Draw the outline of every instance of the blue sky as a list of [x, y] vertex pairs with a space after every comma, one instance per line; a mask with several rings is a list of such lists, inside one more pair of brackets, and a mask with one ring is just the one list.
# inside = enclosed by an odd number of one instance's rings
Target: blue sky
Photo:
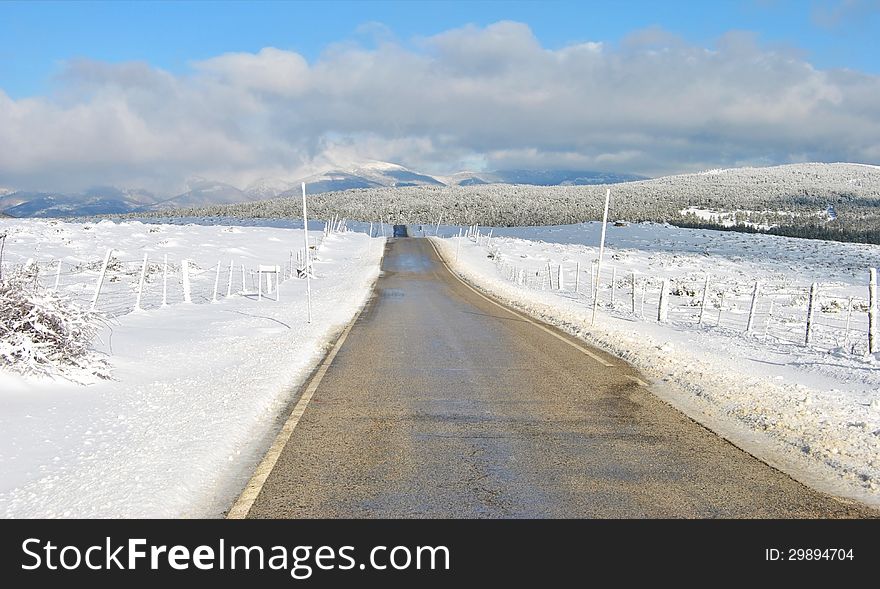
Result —
[[80, 3], [0, 2], [0, 189], [75, 190], [110, 184], [175, 195], [197, 176], [243, 186], [262, 178], [291, 180], [332, 168], [350, 167], [368, 160], [390, 161], [432, 174], [512, 168], [597, 170], [658, 176], [713, 168], [817, 161], [880, 164], [880, 54], [874, 46], [880, 34], [880, 0], [808, 0], [549, 2], [118, 2]]
[[10, 2], [0, 2], [0, 85], [10, 96], [19, 97], [45, 93], [63, 61], [77, 57], [116, 62], [140, 59], [172, 72], [186, 72], [189, 63], [227, 52], [254, 52], [266, 46], [294, 50], [313, 62], [330, 44], [351, 41], [368, 44], [389, 34], [406, 43], [469, 23], [484, 26], [500, 20], [526, 22], [544, 46], [553, 49], [578, 41], [619, 42], [635, 30], [657, 25], [694, 43], [710, 46], [721, 34], [734, 29], [756, 32], [761, 42], [802, 51], [805, 58], [819, 68], [845, 67], [875, 73], [880, 72], [880, 52], [875, 47], [880, 29], [880, 11], [868, 9], [877, 2], [846, 2], [797, 0], [693, 1], [674, 0], [577, 2], [545, 0], [541, 2], [363, 2]]

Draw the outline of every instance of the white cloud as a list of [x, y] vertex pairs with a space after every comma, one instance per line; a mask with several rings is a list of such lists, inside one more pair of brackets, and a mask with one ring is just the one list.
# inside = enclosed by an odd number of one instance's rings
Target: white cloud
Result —
[[577, 167], [656, 174], [752, 162], [769, 163], [802, 160], [876, 162], [880, 146], [880, 77], [847, 70], [821, 71], [792, 53], [766, 49], [748, 32], [730, 32], [711, 47], [694, 46], [658, 28], [635, 32], [616, 49], [598, 41], [551, 50], [543, 48], [525, 24], [502, 22], [483, 28], [469, 26], [417, 41], [413, 50], [384, 34], [370, 49], [349, 43], [333, 46], [311, 65], [297, 53], [268, 47], [256, 53], [229, 53], [192, 64], [192, 72], [177, 76], [142, 63], [111, 64], [81, 59], [67, 63], [53, 96], [13, 100], [0, 90], [0, 185], [71, 190], [95, 184], [117, 183], [173, 192], [188, 176], [198, 175], [242, 185], [262, 175], [293, 177], [356, 159], [384, 159], [435, 172], [453, 171], [479, 161], [489, 167]]

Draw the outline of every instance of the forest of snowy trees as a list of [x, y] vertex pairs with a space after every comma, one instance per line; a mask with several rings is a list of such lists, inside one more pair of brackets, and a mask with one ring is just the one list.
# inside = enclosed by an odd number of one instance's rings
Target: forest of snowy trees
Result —
[[[611, 189], [611, 220], [664, 222], [687, 227], [706, 227], [748, 231], [765, 231], [783, 235], [875, 243], [880, 242], [880, 167], [856, 164], [795, 164], [764, 168], [739, 168], [665, 177], [650, 180], [598, 186], [544, 186], [497, 184], [466, 186], [430, 186], [360, 189], [310, 196], [310, 209], [317, 218], [343, 217], [356, 220], [408, 224], [435, 223], [490, 226], [523, 226], [568, 224], [600, 219], [606, 187]], [[243, 218], [295, 218], [301, 216], [300, 194], [295, 190], [287, 196], [262, 201], [158, 212], [152, 216], [238, 217]], [[733, 226], [706, 219], [689, 212], [688, 208], [733, 213]]]

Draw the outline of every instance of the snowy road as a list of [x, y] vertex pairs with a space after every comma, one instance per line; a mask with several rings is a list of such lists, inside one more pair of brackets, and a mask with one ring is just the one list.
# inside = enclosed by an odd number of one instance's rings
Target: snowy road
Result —
[[638, 385], [639, 373], [617, 359], [490, 302], [459, 281], [444, 267], [427, 239], [400, 239], [389, 242], [374, 296], [355, 323], [321, 381], [250, 510], [248, 517], [875, 517], [878, 512], [815, 492], [741, 451], [674, 410]]

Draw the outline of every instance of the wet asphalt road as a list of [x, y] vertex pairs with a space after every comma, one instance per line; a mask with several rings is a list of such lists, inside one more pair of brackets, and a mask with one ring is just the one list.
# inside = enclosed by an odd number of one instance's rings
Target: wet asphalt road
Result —
[[590, 350], [615, 366], [608, 367], [523, 319], [482, 299], [450, 275], [427, 240], [410, 238], [389, 241], [375, 295], [360, 316], [326, 374], [247, 516], [255, 518], [350, 517], [444, 517], [467, 518], [569, 517], [876, 517], [877, 511], [837, 500], [809, 489], [705, 430], [643, 389], [629, 377], [639, 375], [622, 362], [595, 350]]

